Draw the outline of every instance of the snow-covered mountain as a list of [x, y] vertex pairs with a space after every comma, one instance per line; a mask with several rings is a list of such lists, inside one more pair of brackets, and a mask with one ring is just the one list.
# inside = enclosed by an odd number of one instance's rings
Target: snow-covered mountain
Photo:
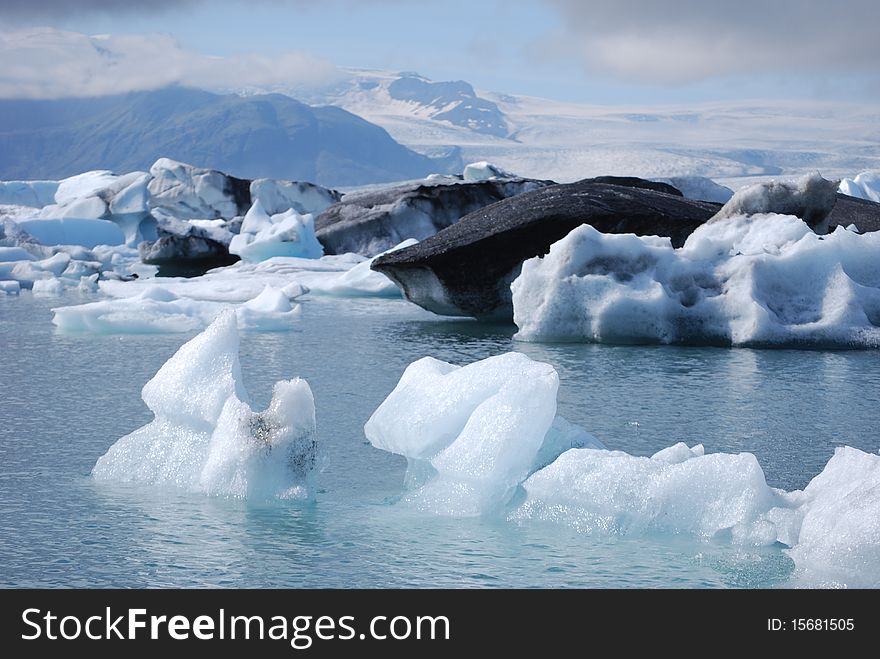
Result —
[[691, 175], [714, 177], [734, 187], [771, 176], [794, 176], [818, 170], [828, 177], [846, 176], [855, 171], [880, 169], [880, 109], [829, 102], [763, 101], [653, 107], [616, 107], [564, 102], [476, 90], [468, 82], [432, 82], [414, 73], [346, 69], [342, 78], [321, 89], [290, 88], [276, 89], [315, 104], [336, 105], [385, 128], [397, 141], [423, 154], [438, 155], [459, 148], [464, 162], [486, 159], [524, 176], [569, 181], [597, 175], [633, 175], [648, 178]]

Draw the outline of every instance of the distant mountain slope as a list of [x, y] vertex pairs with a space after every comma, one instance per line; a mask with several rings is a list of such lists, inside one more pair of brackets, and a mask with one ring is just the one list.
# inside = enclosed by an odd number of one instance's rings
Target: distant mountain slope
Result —
[[440, 82], [432, 82], [416, 74], [403, 74], [391, 83], [387, 87], [390, 97], [396, 100], [407, 101], [427, 109], [430, 118], [439, 121], [447, 121], [454, 125], [470, 129], [475, 132], [502, 137], [508, 136], [508, 129], [505, 117], [496, 104], [477, 95], [472, 85], [464, 81]]
[[416, 130], [430, 132], [450, 130], [475, 137], [505, 140], [511, 131], [507, 118], [496, 100], [476, 91], [470, 83], [462, 80], [434, 82], [414, 72], [397, 72], [341, 68], [341, 77], [323, 86], [279, 87], [271, 90], [288, 94], [317, 105], [332, 105], [342, 107], [361, 116], [375, 115], [383, 120], [392, 117], [419, 125]]
[[350, 186], [418, 178], [431, 173], [460, 169], [460, 163], [427, 158], [395, 142], [385, 130], [339, 107], [311, 107], [279, 93], [249, 96], [221, 95], [185, 88], [172, 88], [100, 98], [49, 100], [0, 100], [0, 179], [57, 179], [91, 169], [110, 169], [123, 172], [147, 169], [160, 156], [226, 171], [239, 177], [305, 180], [329, 186]]
[[385, 128], [399, 142], [423, 154], [449, 153], [456, 146], [464, 162], [487, 160], [522, 176], [569, 182], [601, 175], [636, 176], [649, 179], [693, 175], [711, 177], [734, 188], [771, 177], [789, 177], [819, 171], [827, 177], [853, 176], [856, 172], [880, 169], [880, 115], [874, 105], [841, 103], [832, 100], [811, 102], [774, 100], [685, 103], [663, 106], [617, 106], [576, 103], [475, 89], [467, 82], [432, 82], [417, 74], [352, 68], [341, 70], [342, 78], [312, 89], [296, 88], [294, 95], [313, 104], [334, 104]]

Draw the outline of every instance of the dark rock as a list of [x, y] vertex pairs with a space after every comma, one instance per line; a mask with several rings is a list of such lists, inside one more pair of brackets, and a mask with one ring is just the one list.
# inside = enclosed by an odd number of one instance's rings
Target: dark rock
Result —
[[422, 240], [453, 224], [469, 213], [506, 198], [546, 186], [553, 182], [518, 178], [502, 179], [474, 182], [462, 182], [450, 176], [435, 180], [413, 182], [386, 188], [346, 194], [340, 202], [332, 205], [315, 219], [316, 235], [324, 247], [326, 254], [339, 254], [349, 252], [372, 256], [391, 248], [408, 238]]
[[862, 233], [880, 230], [880, 203], [853, 197], [838, 193], [837, 201], [828, 218], [829, 225], [832, 230], [837, 226], [847, 227], [852, 224]]
[[510, 283], [518, 275], [524, 260], [546, 254], [552, 244], [581, 224], [590, 224], [601, 232], [669, 236], [675, 247], [680, 247], [690, 233], [716, 213], [720, 205], [691, 200], [641, 187], [626, 187], [586, 180], [572, 184], [548, 186], [502, 201], [472, 213], [434, 236], [416, 245], [380, 257], [370, 266], [395, 281], [409, 300], [433, 312], [445, 315], [512, 318]]

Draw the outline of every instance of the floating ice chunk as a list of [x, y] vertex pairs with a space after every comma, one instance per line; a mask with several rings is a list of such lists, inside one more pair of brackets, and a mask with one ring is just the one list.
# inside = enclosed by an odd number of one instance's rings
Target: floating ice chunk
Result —
[[876, 202], [880, 202], [880, 172], [874, 171], [868, 171], [858, 174], [854, 179], [844, 178], [840, 183], [839, 192], [846, 195]]
[[269, 214], [277, 214], [292, 209], [300, 214], [318, 214], [332, 204], [340, 200], [342, 195], [336, 191], [305, 182], [276, 180], [270, 179], [256, 179], [249, 185], [252, 202], [259, 202], [263, 209]]
[[91, 248], [97, 245], [119, 245], [125, 243], [125, 236], [118, 225], [110, 221], [98, 219], [87, 219], [67, 217], [54, 219], [40, 218], [30, 218], [20, 219], [16, 221], [21, 228], [44, 245], [75, 245]]
[[145, 172], [133, 172], [119, 177], [104, 191], [98, 191], [101, 195], [107, 198], [111, 215], [120, 215], [149, 213], [149, 196], [148, 185], [151, 180], [151, 175]]
[[255, 262], [279, 256], [307, 258], [320, 258], [323, 254], [323, 248], [315, 236], [314, 220], [312, 215], [301, 215], [293, 210], [270, 216], [257, 200], [246, 214], [238, 235], [233, 237], [229, 245], [229, 253], [239, 255], [243, 260]]
[[513, 174], [492, 163], [485, 161], [480, 161], [466, 165], [463, 172], [463, 179], [466, 181], [479, 181], [488, 180], [496, 178], [510, 178], [515, 176]]
[[317, 282], [312, 285], [312, 290], [316, 293], [331, 295], [358, 297], [363, 296], [386, 297], [399, 297], [402, 293], [395, 283], [383, 274], [370, 269], [372, 262], [381, 255], [419, 243], [414, 239], [407, 239], [394, 247], [373, 257], [362, 261], [347, 271], [331, 279]]
[[17, 295], [20, 293], [21, 287], [18, 281], [12, 280], [0, 280], [0, 293], [4, 294], [13, 295]]
[[58, 182], [57, 189], [54, 196], [55, 204], [64, 205], [80, 199], [92, 196], [98, 191], [113, 184], [119, 178], [110, 170], [93, 170], [69, 177]]
[[291, 305], [289, 298], [282, 290], [266, 285], [263, 291], [256, 297], [239, 306], [236, 310], [240, 327], [249, 330], [279, 330], [290, 329], [291, 323], [301, 316], [301, 307], [297, 305]]
[[698, 176], [679, 176], [654, 180], [667, 183], [679, 190], [685, 198], [723, 204], [730, 200], [734, 193], [730, 188], [719, 184], [709, 178]]
[[514, 519], [538, 519], [562, 522], [584, 532], [596, 534], [619, 534], [657, 532], [687, 533], [710, 539], [723, 531], [751, 536], [751, 528], [766, 512], [782, 503], [765, 481], [763, 472], [754, 456], [748, 453], [703, 455], [701, 448], [689, 449], [683, 443], [664, 450], [650, 458], [633, 456], [619, 451], [572, 449], [562, 454], [554, 463], [532, 475], [523, 485], [527, 499], [513, 515]]
[[37, 280], [33, 282], [32, 291], [34, 295], [51, 296], [61, 295], [65, 289], [64, 283], [60, 278], [53, 278]]
[[866, 453], [850, 447], [839, 447], [823, 471], [810, 482], [802, 493], [806, 501], [801, 507], [802, 520], [796, 543], [789, 553], [797, 565], [801, 578], [814, 584], [877, 588], [880, 584], [880, 456]]
[[845, 447], [838, 448], [822, 472], [802, 491], [786, 492], [769, 488], [757, 460], [751, 453], [705, 455], [701, 446], [690, 448], [680, 443], [644, 458], [618, 451], [575, 449], [563, 453], [555, 462], [531, 475], [523, 484], [526, 499], [508, 516], [514, 521], [539, 520], [566, 524], [590, 535], [611, 535], [657, 533], [685, 533], [706, 539], [723, 538], [738, 544], [765, 545], [782, 542], [796, 565], [795, 584], [876, 587], [880, 584], [880, 456]]
[[36, 257], [21, 247], [4, 247], [0, 246], [0, 261], [5, 263], [19, 261], [32, 261], [36, 260]]
[[568, 340], [625, 343], [684, 343], [734, 345], [811, 345], [867, 348], [880, 346], [880, 271], [874, 266], [880, 258], [880, 233], [859, 235], [839, 227], [830, 235], [818, 236], [796, 217], [776, 215], [737, 216], [699, 226], [681, 249], [675, 250], [665, 238], [602, 234], [589, 226], [581, 226], [553, 245], [547, 256], [526, 261], [512, 287], [515, 322], [519, 328], [516, 338], [524, 340]]
[[171, 485], [214, 495], [241, 497], [303, 497], [311, 492], [317, 457], [314, 402], [309, 385], [302, 379], [277, 382], [271, 402], [264, 412], [256, 413], [251, 410], [242, 382], [238, 354], [239, 342], [235, 313], [225, 312], [204, 332], [182, 346], [143, 388], [142, 397], [155, 416], [153, 421], [117, 441], [97, 462], [92, 473], [96, 480]]
[[709, 222], [713, 222], [736, 216], [766, 214], [794, 215], [802, 219], [817, 233], [823, 234], [828, 232], [828, 218], [835, 205], [839, 182], [823, 179], [818, 173], [804, 176], [794, 181], [772, 181], [748, 186], [737, 191], [734, 195]]
[[[222, 302], [195, 299], [179, 296], [167, 288], [152, 284], [129, 297], [102, 300], [80, 305], [54, 307], [53, 323], [60, 329], [67, 332], [124, 333], [138, 333], [189, 332], [207, 327], [228, 305]], [[302, 314], [299, 305], [291, 305], [287, 296], [282, 291], [267, 285], [262, 292], [252, 300], [246, 301], [235, 309], [242, 330], [253, 331], [274, 331], [291, 329], [292, 323]]]
[[527, 475], [572, 445], [586, 441], [583, 435], [564, 420], [555, 420], [558, 375], [550, 365], [533, 361], [519, 353], [508, 353], [460, 367], [427, 357], [410, 364], [396, 387], [365, 424], [365, 435], [375, 447], [405, 456], [409, 463], [408, 483], [418, 489], [407, 494], [404, 500], [422, 509], [445, 515], [472, 516], [487, 513], [505, 505]]
[[560, 415], [557, 415], [545, 436], [542, 445], [534, 459], [530, 474], [552, 463], [556, 458], [569, 449], [580, 448], [605, 449], [604, 444], [581, 427], [573, 424]]
[[295, 496], [306, 496], [317, 461], [317, 451], [315, 411], [313, 396], [306, 380], [298, 379], [278, 382], [274, 385], [272, 400], [264, 412], [256, 413], [244, 402], [233, 396], [227, 399], [212, 435], [206, 460], [199, 476], [199, 485], [206, 493], [240, 497]]
[[160, 158], [150, 167], [150, 173], [153, 177], [148, 186], [151, 208], [163, 209], [173, 216], [182, 219], [201, 219], [232, 218], [239, 214], [239, 200], [247, 197], [249, 182], [226, 175], [219, 171], [196, 167], [167, 158]]
[[49, 181], [34, 180], [30, 181], [0, 181], [0, 205], [10, 205], [40, 208], [54, 203], [55, 195], [59, 185], [58, 181]]
[[39, 217], [49, 219], [67, 218], [86, 219], [101, 219], [108, 215], [108, 206], [106, 202], [97, 196], [90, 196], [82, 198], [75, 198], [70, 200], [64, 204], [55, 204], [44, 207], [39, 213]]

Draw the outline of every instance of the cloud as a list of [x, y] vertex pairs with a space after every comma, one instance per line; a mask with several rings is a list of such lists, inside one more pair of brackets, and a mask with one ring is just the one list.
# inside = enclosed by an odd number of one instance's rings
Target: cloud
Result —
[[581, 59], [590, 71], [642, 82], [673, 83], [691, 82], [721, 75], [757, 73], [874, 72], [880, 57], [880, 40], [877, 35], [877, 26], [880, 22], [880, 3], [875, 0], [839, 0], [834, 3], [815, 0], [739, 0], [735, 3], [717, 3], [704, 0], [670, 0], [662, 3], [655, 0], [546, 0], [559, 11], [564, 24], [563, 33], [546, 37], [535, 47], [552, 57], [564, 55]]
[[220, 91], [263, 88], [282, 88], [325, 83], [339, 77], [339, 71], [333, 64], [302, 52], [291, 51], [273, 55], [248, 54], [223, 57], [208, 56], [183, 49], [172, 36], [163, 34], [90, 36], [47, 27], [0, 33], [0, 98], [55, 98], [75, 96], [97, 96], [160, 88], [175, 84]]
[[147, 3], [135, 2], [128, 0], [0, 0], [0, 17], [15, 19], [62, 17], [87, 13], [139, 13], [147, 11], [153, 12], [165, 9], [197, 4], [201, 4], [205, 0], [151, 0]]
[[[151, 0], [144, 2], [133, 0], [0, 0], [0, 17], [14, 21], [24, 21], [54, 19], [59, 19], [86, 14], [150, 14], [168, 10], [186, 9], [199, 5], [209, 5], [209, 0]], [[299, 10], [310, 10], [319, 8], [315, 0], [210, 0], [210, 4], [215, 5], [219, 2], [241, 5], [246, 8], [256, 3], [295, 7]], [[365, 4], [366, 0], [323, 0], [323, 3], [332, 2], [357, 6]], [[408, 0], [368, 0], [373, 4], [402, 4]]]

